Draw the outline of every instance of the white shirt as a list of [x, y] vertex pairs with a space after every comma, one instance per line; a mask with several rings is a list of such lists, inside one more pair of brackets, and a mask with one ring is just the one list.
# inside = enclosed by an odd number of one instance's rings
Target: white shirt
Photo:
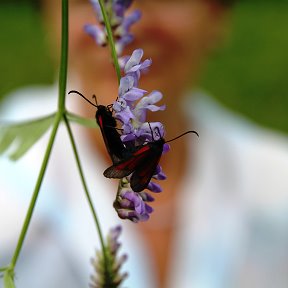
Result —
[[[183, 182], [179, 184], [178, 213], [173, 212], [178, 223], [173, 250], [173, 261], [170, 265], [169, 287], [194, 288], [288, 288], [288, 138], [270, 131], [264, 130], [225, 110], [206, 96], [197, 94], [185, 102], [185, 111], [190, 116], [192, 128], [198, 132], [201, 138], [189, 137], [194, 150], [190, 154], [190, 166]], [[88, 261], [100, 247], [98, 238], [89, 208], [84, 193], [64, 124], [59, 130], [25, 242], [16, 267], [16, 287], [33, 288], [87, 287], [92, 268]], [[120, 238], [122, 245], [121, 252], [129, 255], [128, 261], [123, 265], [122, 271], [129, 271], [129, 277], [124, 283], [123, 287], [156, 288], [152, 258], [148, 249], [135, 228], [135, 224], [118, 219], [112, 206], [113, 200], [114, 180], [104, 178], [102, 173], [106, 167], [100, 158], [85, 139], [85, 128], [74, 124], [73, 129], [86, 179], [105, 235], [109, 229], [119, 223], [123, 224], [123, 233]], [[36, 181], [49, 135], [48, 133], [21, 159], [15, 163], [5, 158], [0, 159], [0, 266], [8, 264], [14, 251], [24, 218]], [[34, 88], [23, 90], [2, 108], [1, 119], [25, 119], [53, 112], [57, 106], [57, 91], [53, 88]]]

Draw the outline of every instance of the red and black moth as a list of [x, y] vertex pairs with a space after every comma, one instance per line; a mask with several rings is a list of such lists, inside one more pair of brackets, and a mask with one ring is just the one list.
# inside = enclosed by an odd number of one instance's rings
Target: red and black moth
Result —
[[166, 142], [162, 136], [160, 139], [152, 141], [138, 147], [127, 157], [118, 163], [116, 163], [111, 166], [104, 171], [103, 175], [108, 178], [113, 178], [120, 179], [128, 176], [132, 173], [130, 180], [130, 184], [131, 188], [134, 192], [140, 192], [147, 188], [148, 185], [155, 172], [163, 151], [164, 144], [175, 140], [189, 133], [193, 133], [200, 137], [196, 131], [188, 131]]
[[115, 164], [122, 160], [125, 154], [126, 150], [124, 145], [121, 140], [120, 135], [117, 131], [117, 124], [116, 120], [113, 116], [113, 112], [112, 105], [105, 106], [97, 104], [96, 96], [94, 94], [93, 97], [95, 100], [95, 104], [88, 100], [84, 95], [79, 92], [75, 90], [71, 90], [68, 94], [75, 93], [83, 98], [92, 105], [97, 108], [95, 116], [97, 124], [100, 128], [105, 145], [108, 153], [114, 165]]

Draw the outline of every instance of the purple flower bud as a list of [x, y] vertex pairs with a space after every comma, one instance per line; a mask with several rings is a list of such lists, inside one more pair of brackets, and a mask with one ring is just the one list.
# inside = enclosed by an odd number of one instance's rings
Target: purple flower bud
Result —
[[126, 34], [128, 34], [131, 26], [135, 23], [139, 21], [141, 17], [141, 12], [138, 10], [136, 10], [131, 13], [131, 14], [124, 18], [124, 19], [121, 25], [118, 26], [115, 30], [115, 36], [121, 38], [119, 37], [123, 37]]
[[134, 36], [132, 34], [126, 33], [128, 34], [125, 34], [116, 41], [115, 46], [115, 50], [116, 48], [117, 55], [121, 55], [123, 52], [124, 48], [134, 40]]
[[167, 143], [165, 143], [163, 147], [163, 154], [164, 154], [170, 151], [170, 145]]
[[153, 211], [152, 207], [145, 203], [152, 201], [150, 197], [145, 193], [140, 194], [126, 188], [123, 188], [120, 192], [116, 199], [114, 203], [114, 207], [117, 212], [119, 217], [123, 219], [128, 219], [136, 223], [140, 221], [147, 221], [150, 216], [149, 216]]
[[159, 180], [165, 180], [167, 177], [163, 171], [162, 172], [162, 167], [159, 165], [158, 164], [155, 172], [155, 175], [153, 175], [153, 178]]
[[99, 27], [95, 25], [90, 25], [88, 24], [84, 26], [84, 31], [94, 39], [99, 46], [103, 46], [107, 45], [107, 40], [106, 35]]
[[163, 192], [162, 191], [162, 190], [161, 186], [156, 183], [155, 183], [151, 181], [150, 181], [148, 185], [147, 189], [155, 193]]
[[141, 197], [143, 200], [143, 201], [148, 202], [153, 202], [155, 199], [148, 193], [144, 191], [142, 191], [138, 193]]
[[103, 18], [100, 5], [98, 0], [90, 0], [91, 3], [98, 19], [100, 23], [103, 23]]

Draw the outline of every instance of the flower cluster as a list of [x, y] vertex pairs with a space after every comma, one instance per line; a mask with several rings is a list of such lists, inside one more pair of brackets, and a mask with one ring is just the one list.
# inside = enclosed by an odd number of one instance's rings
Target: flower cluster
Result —
[[[117, 101], [113, 105], [114, 117], [122, 123], [122, 130], [121, 139], [128, 151], [134, 151], [139, 147], [159, 139], [163, 139], [164, 131], [163, 125], [159, 122], [146, 122], [147, 111], [161, 111], [165, 109], [165, 105], [157, 106], [156, 103], [162, 99], [162, 94], [158, 91], [152, 91], [151, 93], [138, 87], [139, 81], [142, 73], [146, 72], [152, 63], [152, 59], [147, 59], [142, 62], [143, 53], [143, 49], [136, 49], [131, 56], [118, 58], [119, 63], [125, 75], [120, 79]], [[145, 191], [140, 191], [142, 187], [136, 192], [130, 187], [130, 181], [132, 174], [120, 180], [119, 186], [116, 198], [113, 205], [121, 219], [128, 219], [134, 222], [147, 221], [153, 211], [152, 207], [148, 203], [154, 201], [153, 197]], [[133, 41], [134, 37], [130, 32], [130, 26], [140, 19], [141, 15], [140, 11], [136, 10], [125, 16], [126, 11], [131, 5], [134, 0], [104, 0], [105, 9], [108, 14], [109, 21], [111, 25], [113, 36], [116, 41], [115, 48], [119, 57], [122, 54], [124, 47], [128, 44]], [[102, 13], [98, 0], [90, 0], [96, 13], [98, 19], [101, 26], [88, 24], [84, 26], [84, 30], [95, 39], [96, 43], [101, 46], [106, 46], [108, 41]], [[147, 179], [147, 183], [154, 171], [152, 178], [163, 181], [166, 177], [160, 166], [155, 164], [151, 169], [151, 174]], [[162, 191], [161, 186], [151, 181], [146, 188], [151, 192], [158, 193]], [[163, 153], [167, 152], [170, 146], [163, 141]]]
[[[141, 18], [141, 14], [139, 10], [135, 10], [125, 17], [126, 10], [131, 6], [133, 0], [104, 0], [105, 8], [108, 14], [109, 21], [111, 25], [113, 36], [116, 41], [115, 46], [117, 54], [121, 56], [124, 47], [133, 41], [134, 37], [130, 32], [131, 25], [137, 22]], [[107, 38], [106, 31], [103, 18], [98, 0], [90, 0], [96, 13], [97, 18], [100, 22], [100, 26], [96, 25], [88, 24], [84, 26], [85, 32], [93, 37], [97, 44], [101, 46], [107, 46]]]
[[[161, 111], [165, 109], [165, 105], [157, 106], [156, 103], [162, 99], [162, 94], [158, 91], [153, 91], [147, 95], [147, 91], [139, 88], [138, 87], [139, 80], [142, 72], [146, 71], [153, 62], [148, 59], [142, 62], [143, 50], [138, 48], [132, 53], [131, 57], [122, 58], [120, 62], [125, 74], [121, 79], [118, 94], [118, 98], [113, 107], [115, 114], [115, 118], [119, 120], [122, 124], [122, 134], [121, 139], [127, 148], [140, 147], [145, 144], [154, 141], [156, 136], [152, 135], [157, 131], [158, 138], [162, 138], [164, 134], [164, 126], [159, 122], [146, 122], [147, 111]], [[144, 191], [138, 192], [134, 192], [129, 185], [129, 176], [121, 180], [114, 206], [120, 218], [125, 219], [129, 219], [135, 222], [148, 220], [153, 210], [147, 203], [151, 202], [155, 199], [151, 195]], [[152, 178], [162, 180], [167, 179], [161, 168], [158, 164]], [[162, 191], [161, 186], [151, 181], [147, 187], [149, 191], [157, 193]], [[169, 144], [164, 144], [163, 152], [169, 151]]]
[[[90, 259], [95, 271], [95, 274], [91, 275], [91, 281], [90, 286], [91, 288], [114, 287], [119, 287], [123, 280], [127, 278], [128, 273], [121, 273], [119, 272], [123, 263], [127, 258], [126, 253], [119, 257], [117, 256], [119, 249], [121, 245], [118, 240], [120, 234], [122, 230], [120, 225], [115, 227], [116, 228], [111, 229], [108, 235], [106, 245], [106, 260], [102, 252], [96, 250], [96, 259]], [[108, 263], [104, 262], [107, 261]]]

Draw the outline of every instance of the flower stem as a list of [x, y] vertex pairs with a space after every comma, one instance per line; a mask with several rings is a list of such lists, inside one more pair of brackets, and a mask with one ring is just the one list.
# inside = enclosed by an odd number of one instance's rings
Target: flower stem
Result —
[[65, 110], [65, 103], [66, 89], [67, 78], [68, 56], [68, 42], [69, 38], [68, 33], [69, 24], [68, 9], [68, 0], [62, 0], [62, 30], [61, 55], [59, 77], [59, 85], [58, 106], [58, 111], [64, 112]]
[[119, 85], [121, 77], [121, 73], [117, 55], [115, 47], [115, 43], [113, 37], [112, 31], [109, 19], [104, 5], [103, 0], [99, 0], [101, 11], [105, 25], [107, 33], [108, 40], [111, 51], [111, 54], [115, 69], [117, 75], [118, 83]]
[[35, 206], [39, 193], [46, 169], [55, 138], [61, 119], [61, 115], [59, 113], [55, 118], [55, 119], [50, 137], [46, 150], [44, 157], [38, 177], [32, 197], [29, 206], [21, 231], [15, 251], [11, 261], [11, 266], [14, 268], [18, 259], [28, 228], [30, 223]]
[[64, 116], [64, 120], [68, 133], [72, 147], [74, 155], [76, 160], [77, 166], [81, 180], [85, 193], [88, 203], [90, 209], [93, 216], [94, 221], [96, 225], [96, 228], [100, 241], [106, 269], [108, 266], [108, 260], [107, 251], [104, 243], [104, 239], [102, 233], [102, 232], [95, 208], [94, 208], [93, 204], [86, 182], [83, 171], [76, 145], [69, 122], [65, 114]]

